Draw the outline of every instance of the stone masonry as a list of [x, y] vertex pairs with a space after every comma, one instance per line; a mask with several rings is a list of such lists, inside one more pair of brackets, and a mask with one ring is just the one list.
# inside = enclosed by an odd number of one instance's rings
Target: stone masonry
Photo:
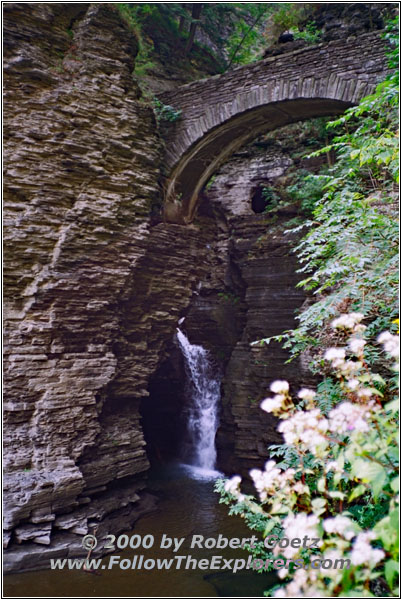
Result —
[[220, 164], [242, 145], [264, 132], [303, 119], [338, 114], [371, 92], [387, 70], [384, 41], [379, 32], [370, 32], [354, 37], [311, 46], [236, 68], [222, 75], [218, 75], [179, 87], [160, 96], [164, 103], [182, 111], [181, 119], [166, 128], [164, 135], [166, 142], [165, 166], [167, 175], [166, 190], [167, 203], [179, 205], [178, 218], [185, 222], [191, 221], [195, 213], [200, 191]]

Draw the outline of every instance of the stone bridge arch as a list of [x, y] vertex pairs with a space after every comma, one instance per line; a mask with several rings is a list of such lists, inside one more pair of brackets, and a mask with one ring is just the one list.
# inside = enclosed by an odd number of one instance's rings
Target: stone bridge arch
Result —
[[190, 223], [195, 215], [200, 191], [220, 164], [241, 146], [261, 134], [292, 122], [315, 117], [341, 114], [347, 108], [359, 102], [361, 98], [372, 92], [378, 82], [387, 71], [385, 42], [378, 32], [370, 32], [355, 38], [340, 40], [301, 49], [237, 68], [226, 73], [181, 86], [159, 96], [162, 102], [182, 111], [181, 118], [177, 122], [165, 125], [162, 132], [166, 144], [165, 167], [167, 174], [165, 192], [165, 217], [167, 221]]

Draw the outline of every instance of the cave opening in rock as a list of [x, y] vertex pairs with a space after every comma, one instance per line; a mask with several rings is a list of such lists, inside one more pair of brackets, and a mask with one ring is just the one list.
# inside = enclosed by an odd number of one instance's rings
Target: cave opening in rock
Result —
[[258, 214], [263, 213], [266, 208], [267, 200], [265, 194], [265, 186], [260, 185], [252, 191], [251, 207], [254, 213]]
[[179, 459], [186, 432], [186, 425], [184, 412], [185, 400], [185, 374], [183, 360], [179, 349], [173, 343], [168, 356], [160, 365], [150, 380], [148, 388], [149, 396], [142, 399], [140, 406], [141, 421], [146, 445], [146, 452], [152, 466], [162, 465]]

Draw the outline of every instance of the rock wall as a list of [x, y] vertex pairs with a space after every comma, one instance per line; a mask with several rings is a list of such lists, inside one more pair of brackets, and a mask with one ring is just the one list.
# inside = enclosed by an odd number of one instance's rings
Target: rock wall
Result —
[[147, 393], [147, 383], [174, 331], [180, 311], [187, 305], [195, 283], [207, 267], [209, 261], [197, 260], [206, 244], [203, 234], [194, 229], [154, 222], [155, 209], [161, 202], [159, 171], [161, 145], [154, 116], [131, 75], [138, 44], [113, 8], [104, 4], [16, 4], [5, 6], [5, 293], [6, 307], [4, 453], [5, 463], [5, 524], [6, 568], [14, 570], [47, 566], [48, 557], [80, 554], [80, 536], [96, 527], [116, 533], [152, 506], [152, 499], [143, 493], [144, 475], [149, 466], [140, 425], [139, 402]]

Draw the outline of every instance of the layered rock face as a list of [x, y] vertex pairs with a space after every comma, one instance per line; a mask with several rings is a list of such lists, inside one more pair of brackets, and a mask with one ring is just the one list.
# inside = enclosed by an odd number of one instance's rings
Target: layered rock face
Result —
[[[8, 4], [5, 8], [5, 251], [6, 342], [5, 349], [5, 545], [11, 544], [5, 563], [12, 569], [35, 567], [34, 553], [45, 557], [79, 552], [79, 538], [62, 543], [61, 532], [84, 534], [94, 526], [125, 529], [152, 503], [144, 493], [144, 474], [149, 466], [139, 419], [139, 401], [147, 392], [147, 380], [160, 359], [166, 339], [170, 339], [181, 309], [187, 305], [197, 278], [205, 272], [205, 261], [196, 261], [205, 246], [204, 236], [189, 228], [161, 224], [151, 227], [153, 208], [161, 202], [159, 181], [160, 147], [153, 111], [141, 99], [139, 89], [131, 76], [138, 44], [111, 7], [96, 4]], [[31, 560], [22, 564], [14, 542], [30, 553]], [[31, 541], [50, 546], [46, 555], [37, 547]], [[126, 506], [117, 525], [116, 511]]]
[[[89, 501], [87, 497], [113, 479], [144, 472], [148, 467], [135, 409], [128, 415], [115, 415], [101, 428], [106, 386], [113, 379], [118, 361], [112, 347], [120, 328], [118, 305], [120, 296], [128, 291], [135, 266], [146, 251], [149, 207], [158, 194], [157, 178], [158, 148], [152, 112], [140, 103], [138, 90], [130, 76], [137, 50], [136, 42], [112, 11], [100, 6], [43, 4], [28, 7], [16, 4], [5, 8], [5, 140], [6, 148], [5, 175], [6, 255], [5, 276], [7, 307], [6, 383], [8, 392], [5, 399], [6, 531], [15, 530], [16, 541], [31, 540], [49, 544], [51, 529], [58, 526], [56, 516]], [[99, 478], [99, 464], [86, 469], [92, 473], [87, 479], [77, 462], [96, 441], [98, 458], [107, 453], [109, 470]], [[127, 436], [114, 448], [109, 438], [123, 423], [138, 432]]]

